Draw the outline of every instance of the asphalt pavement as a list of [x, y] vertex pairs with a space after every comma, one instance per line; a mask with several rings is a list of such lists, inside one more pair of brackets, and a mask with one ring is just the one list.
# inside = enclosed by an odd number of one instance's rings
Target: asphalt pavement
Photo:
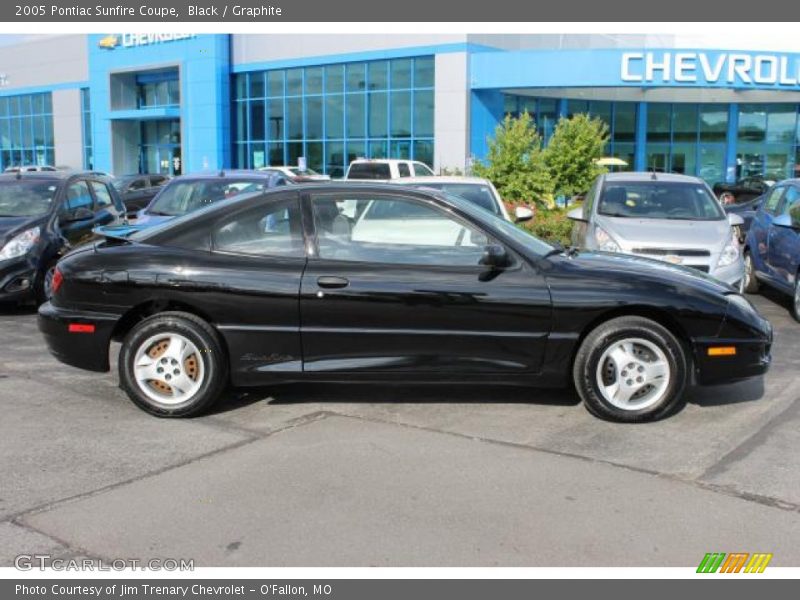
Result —
[[622, 425], [597, 420], [580, 405], [574, 392], [488, 386], [288, 385], [250, 391], [232, 390], [212, 414], [189, 420], [159, 420], [139, 411], [118, 388], [116, 373], [93, 374], [61, 365], [47, 353], [31, 309], [0, 308], [0, 566], [10, 566], [18, 554], [48, 554], [56, 558], [191, 558], [199, 566], [696, 566], [706, 552], [772, 552], [774, 566], [800, 566], [800, 387], [798, 383], [800, 325], [791, 319], [784, 298], [771, 293], [751, 298], [776, 329], [773, 367], [766, 377], [724, 386], [691, 388], [687, 408], [671, 418], [652, 424]]

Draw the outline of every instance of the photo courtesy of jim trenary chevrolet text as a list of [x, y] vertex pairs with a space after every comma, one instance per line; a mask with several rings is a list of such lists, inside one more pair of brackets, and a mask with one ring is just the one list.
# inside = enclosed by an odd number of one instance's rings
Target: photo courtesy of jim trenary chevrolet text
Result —
[[53, 0], [0, 7], [0, 599], [212, 599], [507, 598], [612, 594], [619, 597], [766, 594], [759, 587], [790, 586], [800, 575], [800, 51], [796, 23], [769, 21], [786, 10], [780, 3], [633, 2], [524, 3], [222, 0], [190, 4], [179, 0]]

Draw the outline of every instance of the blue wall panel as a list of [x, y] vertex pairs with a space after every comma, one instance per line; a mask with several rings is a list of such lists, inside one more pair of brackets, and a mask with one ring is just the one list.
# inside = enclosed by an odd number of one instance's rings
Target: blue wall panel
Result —
[[[153, 41], [145, 45], [125, 46], [121, 41], [123, 36], [117, 36], [117, 44], [113, 47], [101, 47], [100, 42], [107, 40], [112, 36], [88, 35], [90, 88], [94, 137], [94, 167], [99, 170], [111, 171], [113, 167], [111, 125], [115, 114], [111, 112], [110, 91], [110, 75], [115, 72], [148, 70], [168, 66], [178, 66], [181, 79], [181, 116], [183, 172], [188, 173], [203, 170], [215, 170], [230, 165], [230, 40], [227, 34], [201, 35], [168, 41]], [[136, 116], [126, 109], [124, 116], [129, 119]], [[142, 117], [153, 117], [144, 109]]]

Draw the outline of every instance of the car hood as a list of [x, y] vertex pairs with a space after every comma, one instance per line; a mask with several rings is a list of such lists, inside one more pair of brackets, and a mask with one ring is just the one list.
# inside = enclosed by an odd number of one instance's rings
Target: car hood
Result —
[[594, 251], [580, 251], [575, 253], [561, 255], [560, 264], [566, 268], [579, 268], [581, 277], [595, 279], [609, 289], [613, 287], [613, 281], [628, 290], [643, 286], [653, 290], [654, 285], [666, 285], [686, 287], [717, 296], [735, 291], [732, 287], [699, 270], [672, 264], [658, 260], [625, 254]]
[[40, 224], [45, 221], [44, 217], [0, 217], [0, 248], [17, 233]]
[[727, 241], [731, 234], [731, 226], [726, 219], [711, 221], [698, 221], [682, 220], [608, 217], [600, 216], [597, 220], [598, 225], [608, 232], [623, 249], [629, 251], [633, 248], [697, 248], [713, 250]]

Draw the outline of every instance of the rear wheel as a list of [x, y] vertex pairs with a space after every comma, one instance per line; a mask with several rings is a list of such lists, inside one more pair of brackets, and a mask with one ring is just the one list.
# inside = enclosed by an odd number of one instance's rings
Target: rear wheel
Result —
[[216, 331], [206, 322], [192, 314], [180, 312], [164, 312], [148, 318], [137, 324], [124, 339], [119, 358], [120, 385], [134, 403], [147, 412], [162, 417], [183, 417], [196, 415], [209, 407], [219, 397], [227, 382], [227, 361]]
[[688, 369], [685, 353], [678, 340], [664, 327], [650, 319], [632, 316], [616, 318], [600, 325], [585, 338], [577, 354], [573, 368], [573, 376], [576, 388], [589, 411], [602, 418], [624, 422], [639, 422], [655, 420], [668, 415], [680, 408], [684, 402], [682, 395], [686, 385]]
[[747, 293], [757, 293], [759, 289], [759, 283], [755, 274], [755, 270], [752, 256], [749, 250], [746, 250], [744, 256], [744, 260], [743, 291]]

